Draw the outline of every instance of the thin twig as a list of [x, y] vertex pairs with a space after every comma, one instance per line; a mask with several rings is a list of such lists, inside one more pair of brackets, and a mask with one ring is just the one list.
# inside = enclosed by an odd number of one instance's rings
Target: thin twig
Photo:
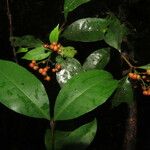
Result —
[[[12, 15], [10, 9], [10, 4], [9, 0], [6, 0], [7, 6], [7, 13], [9, 25], [9, 40], [13, 35], [13, 30], [12, 19]], [[18, 63], [18, 62], [15, 49], [13, 45], [11, 45], [12, 47], [12, 49], [14, 57], [15, 62]]]

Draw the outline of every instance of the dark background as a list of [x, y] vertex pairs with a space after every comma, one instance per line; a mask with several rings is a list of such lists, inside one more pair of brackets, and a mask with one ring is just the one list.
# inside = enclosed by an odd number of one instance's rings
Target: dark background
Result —
[[[101, 17], [105, 16], [107, 12], [111, 11], [116, 15], [133, 30], [133, 34], [129, 38], [132, 46], [131, 49], [135, 59], [138, 65], [143, 65], [149, 63], [150, 53], [149, 49], [150, 47], [150, 0], [91, 0], [90, 3], [78, 8], [68, 16], [68, 24], [80, 18], [87, 17]], [[16, 36], [20, 36], [30, 34], [40, 38], [44, 41], [46, 41], [49, 33], [58, 23], [63, 24], [63, 0], [11, 0], [11, 10], [13, 22], [13, 34]], [[11, 150], [45, 150], [44, 139], [45, 128], [48, 128], [49, 122], [44, 120], [27, 117], [16, 113], [8, 109], [0, 103], [0, 149]], [[96, 150], [121, 150], [121, 146], [123, 141], [125, 120], [127, 117], [127, 110], [125, 105], [122, 105], [115, 109], [111, 110], [109, 108], [109, 100], [95, 113], [97, 116], [99, 126], [97, 134], [89, 149]], [[137, 91], [135, 95], [138, 106], [138, 119], [137, 142], [136, 150], [150, 150], [150, 125], [149, 121], [150, 105], [150, 99], [141, 95], [140, 91]], [[7, 13], [6, 0], [0, 0], [0, 59], [2, 59], [14, 61], [13, 53], [9, 40], [9, 29]], [[76, 56], [82, 63], [90, 52], [102, 45], [106, 44], [102, 42], [98, 43], [96, 42], [88, 44], [77, 42], [72, 43], [64, 40], [64, 44], [73, 44], [78, 50], [78, 55]], [[119, 78], [121, 69], [118, 64], [119, 60], [117, 54], [114, 53], [111, 61], [107, 68], [113, 74], [115, 78]], [[54, 100], [59, 89], [54, 81], [48, 85], [47, 83], [43, 82], [48, 91], [56, 91], [51, 93], [47, 92]], [[27, 67], [26, 62], [21, 61], [19, 57], [19, 63]], [[82, 50], [86, 49], [86, 53]]]

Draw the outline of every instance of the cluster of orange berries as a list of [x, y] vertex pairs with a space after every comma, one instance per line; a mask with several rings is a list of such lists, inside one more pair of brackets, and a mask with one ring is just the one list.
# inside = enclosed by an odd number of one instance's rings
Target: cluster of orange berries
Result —
[[150, 96], [150, 87], [146, 88], [144, 86], [143, 91], [143, 95], [148, 96]]
[[147, 70], [146, 71], [146, 72], [135, 73], [131, 73], [131, 72], [128, 74], [129, 78], [135, 81], [138, 80], [136, 81], [141, 81], [142, 88], [143, 92], [143, 95], [148, 96], [150, 96], [150, 85], [149, 87], [150, 79], [149, 80], [150, 76], [149, 78], [150, 73], [150, 69], [149, 69]]
[[136, 73], [131, 73], [131, 72], [128, 74], [129, 78], [130, 78], [134, 80], [138, 80], [142, 77], [140, 75]]
[[49, 45], [50, 44], [44, 44], [43, 47], [46, 48], [50, 49], [55, 52], [60, 53], [61, 44], [59, 43], [54, 42]]
[[[50, 69], [50, 67], [48, 66], [43, 67], [39, 67], [39, 65], [37, 64], [35, 60], [31, 60], [33, 61], [29, 64], [30, 65], [28, 66], [34, 70], [38, 70], [39, 73], [43, 76], [44, 76], [44, 80], [49, 81], [51, 80], [51, 78], [48, 74], [48, 72]], [[52, 72], [56, 72], [60, 71], [61, 67], [61, 65], [60, 64], [56, 64], [54, 68], [51, 69]], [[46, 62], [42, 62], [43, 64]]]

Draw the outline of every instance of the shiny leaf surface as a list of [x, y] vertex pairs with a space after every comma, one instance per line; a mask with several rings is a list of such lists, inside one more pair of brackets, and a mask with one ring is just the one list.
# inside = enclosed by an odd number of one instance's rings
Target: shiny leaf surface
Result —
[[74, 47], [70, 46], [65, 47], [61, 46], [59, 54], [64, 57], [66, 57], [73, 58], [77, 52]]
[[108, 48], [102, 48], [104, 49], [100, 49], [95, 51], [89, 55], [83, 65], [83, 69], [87, 70], [92, 69], [102, 69], [106, 66], [110, 59], [110, 49]]
[[47, 58], [49, 56], [50, 56], [51, 53], [52, 52], [46, 49], [42, 46], [41, 47], [37, 47], [34, 49], [26, 53], [22, 58], [22, 59], [31, 60], [41, 60]]
[[68, 13], [72, 11], [79, 6], [90, 1], [91, 0], [64, 0], [64, 13], [65, 19], [67, 19]]
[[0, 102], [10, 109], [18, 113], [32, 117], [49, 119], [49, 102], [48, 97], [44, 88], [41, 82], [33, 75], [24, 68], [12, 62], [8, 61], [0, 60]]
[[133, 100], [133, 91], [132, 86], [129, 80], [128, 81], [128, 77], [124, 77], [124, 78], [120, 80], [119, 85], [115, 94], [112, 100], [112, 107], [116, 107], [120, 105], [122, 103], [127, 103], [128, 105], [132, 104]]
[[55, 120], [63, 120], [72, 119], [80, 116], [94, 109], [104, 103], [110, 96], [116, 88], [118, 83], [117, 81], [113, 79], [111, 74], [105, 71], [101, 70], [93, 70], [95, 69], [84, 72], [81, 72], [74, 76], [69, 80], [68, 81], [60, 91], [57, 97], [54, 112], [54, 116]]
[[68, 83], [66, 82], [76, 74], [82, 70], [82, 67], [79, 61], [74, 58], [68, 58], [62, 61], [61, 62], [61, 66], [62, 66], [60, 71], [56, 73], [56, 76], [57, 80], [61, 87], [66, 83]]
[[110, 22], [108, 29], [104, 37], [105, 42], [112, 47], [118, 50], [122, 49], [121, 48], [121, 44], [123, 39], [127, 34], [127, 28], [123, 25], [125, 24], [121, 24], [121, 22], [115, 17], [114, 17], [109, 20]]
[[[97, 129], [97, 123], [95, 119], [94, 121], [93, 121], [82, 126], [72, 131], [57, 131], [56, 129], [55, 134], [55, 150], [69, 150], [67, 149], [75, 150], [77, 149], [84, 150], [88, 147], [93, 140], [95, 136]], [[47, 130], [46, 132], [45, 139], [45, 143], [47, 150], [52, 150], [51, 147], [51, 142], [50, 142], [52, 139], [50, 130]]]
[[62, 34], [62, 36], [69, 40], [75, 41], [88, 42], [92, 42], [96, 41], [103, 40], [105, 32], [106, 32], [107, 28], [107, 27], [109, 24], [109, 23], [108, 19], [98, 18], [86, 18], [84, 19], [80, 19], [74, 22], [66, 28], [66, 29]]

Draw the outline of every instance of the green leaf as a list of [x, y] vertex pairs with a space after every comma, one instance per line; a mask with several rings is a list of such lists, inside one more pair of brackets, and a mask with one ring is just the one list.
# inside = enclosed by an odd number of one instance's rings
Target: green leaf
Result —
[[[96, 118], [95, 120], [82, 126], [78, 128], [73, 131], [55, 131], [55, 149], [58, 150], [69, 150], [67, 149], [75, 150], [79, 149], [80, 150], [85, 150], [90, 144], [93, 140], [95, 136], [97, 129], [97, 125]], [[50, 130], [47, 130], [45, 136], [45, 143], [47, 150], [52, 150], [51, 147], [51, 141], [52, 139]]]
[[112, 100], [112, 107], [116, 107], [120, 105], [122, 103], [127, 103], [129, 105], [133, 103], [133, 91], [132, 86], [129, 80], [128, 81], [128, 77], [125, 77], [119, 81], [119, 85], [115, 94]]
[[57, 42], [58, 42], [60, 32], [59, 27], [59, 25], [58, 25], [50, 32], [49, 39], [50, 43]]
[[62, 36], [69, 40], [75, 41], [88, 42], [92, 42], [96, 41], [103, 40], [105, 32], [107, 31], [107, 26], [109, 25], [109, 21], [108, 19], [98, 18], [87, 18], [83, 19], [80, 19], [76, 21], [67, 27], [65, 31], [62, 34]]
[[42, 84], [37, 78], [24, 68], [12, 62], [8, 61], [0, 60], [0, 102], [10, 109], [18, 113], [32, 117], [50, 119], [49, 114], [49, 102], [48, 97], [44, 88]]
[[149, 70], [150, 68], [150, 64], [148, 64], [143, 66], [137, 67], [142, 69]]
[[68, 80], [74, 76], [74, 75], [79, 73], [82, 69], [82, 67], [79, 61], [74, 58], [68, 58], [66, 59], [62, 62], [61, 60], [61, 66], [62, 66], [60, 71], [56, 73], [56, 77], [58, 82], [61, 87], [63, 87], [64, 84], [67, 83]]
[[115, 17], [111, 18], [109, 21], [110, 23], [107, 31], [106, 32], [106, 33], [104, 37], [105, 42], [112, 47], [118, 50], [122, 49], [121, 48], [121, 44], [123, 39], [128, 33], [127, 29], [124, 24], [120, 24], [122, 23]]
[[41, 47], [37, 47], [34, 49], [33, 49], [25, 54], [22, 58], [22, 59], [31, 60], [41, 60], [46, 58], [50, 56], [51, 53], [52, 52], [46, 49], [42, 46]]
[[63, 57], [66, 57], [73, 58], [77, 52], [74, 47], [70, 46], [65, 47], [61, 46], [59, 54]]
[[44, 44], [43, 43], [41, 40], [40, 40], [31, 35], [27, 35], [20, 37], [16, 37], [14, 36], [10, 38], [10, 39], [12, 46], [17, 47], [24, 47], [31, 48], [38, 47]]
[[108, 48], [103, 48], [98, 50], [97, 50], [90, 54], [86, 59], [86, 60], [83, 65], [83, 69], [87, 70], [92, 69], [96, 69], [96, 68], [98, 69], [102, 69], [106, 66], [110, 59], [110, 49]]
[[24, 48], [20, 47], [17, 51], [17, 53], [27, 52], [28, 50], [28, 48]]
[[65, 19], [67, 19], [68, 13], [72, 11], [79, 6], [90, 1], [91, 0], [65, 0], [64, 3], [64, 15]]
[[68, 81], [60, 91], [57, 97], [54, 112], [54, 116], [55, 120], [63, 120], [72, 119], [80, 116], [91, 111], [105, 102], [111, 95], [116, 88], [118, 83], [117, 81], [113, 79], [111, 74], [105, 71], [101, 70], [93, 70], [95, 69], [84, 72], [81, 72], [74, 76], [69, 80]]

